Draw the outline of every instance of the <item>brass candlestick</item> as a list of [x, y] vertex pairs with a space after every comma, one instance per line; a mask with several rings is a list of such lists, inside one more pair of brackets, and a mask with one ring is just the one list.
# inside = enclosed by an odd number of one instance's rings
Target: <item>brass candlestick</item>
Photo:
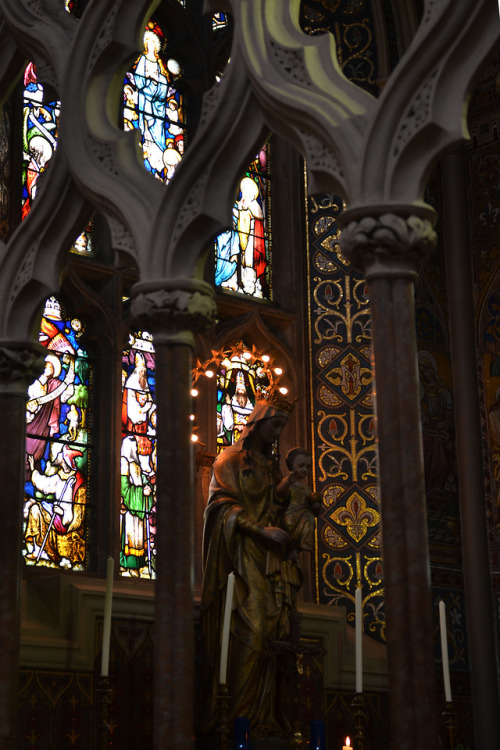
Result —
[[354, 746], [356, 750], [367, 750], [366, 737], [366, 719], [367, 719], [364, 693], [360, 692], [357, 692], [354, 697], [353, 701], [351, 705], [353, 709], [354, 717], [355, 741]]
[[454, 707], [453, 702], [446, 702], [444, 711], [442, 713], [444, 720], [444, 724], [446, 728], [448, 739], [448, 746], [450, 750], [454, 750], [457, 731], [456, 714]]
[[111, 719], [110, 715], [111, 699], [112, 693], [108, 676], [100, 676], [96, 691], [98, 704], [99, 718], [99, 746], [100, 750], [106, 750], [110, 747], [111, 729]]
[[293, 734], [290, 740], [290, 747], [294, 750], [301, 750], [304, 746], [308, 744], [307, 741], [302, 734], [299, 721], [295, 721], [293, 727]]
[[219, 718], [217, 728], [217, 732], [220, 737], [220, 746], [221, 750], [227, 750], [228, 744], [229, 729], [228, 722], [229, 704], [230, 706], [231, 697], [226, 686], [227, 685], [219, 685], [219, 691], [217, 695], [217, 701], [219, 705]]

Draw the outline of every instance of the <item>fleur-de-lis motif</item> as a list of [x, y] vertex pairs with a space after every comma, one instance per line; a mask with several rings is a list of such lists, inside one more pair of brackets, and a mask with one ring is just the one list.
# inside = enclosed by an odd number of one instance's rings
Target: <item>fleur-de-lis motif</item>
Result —
[[361, 541], [366, 534], [369, 528], [376, 526], [381, 518], [377, 510], [368, 507], [363, 497], [355, 492], [348, 498], [345, 507], [336, 508], [331, 515], [331, 519], [336, 523], [345, 527], [349, 536], [357, 542]]

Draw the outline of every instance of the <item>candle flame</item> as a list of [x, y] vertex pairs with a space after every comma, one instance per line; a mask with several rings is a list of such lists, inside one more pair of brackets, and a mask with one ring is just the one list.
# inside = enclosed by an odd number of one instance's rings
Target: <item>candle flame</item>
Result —
[[348, 737], [346, 737], [346, 743], [345, 741], [346, 746], [350, 746], [350, 738]]

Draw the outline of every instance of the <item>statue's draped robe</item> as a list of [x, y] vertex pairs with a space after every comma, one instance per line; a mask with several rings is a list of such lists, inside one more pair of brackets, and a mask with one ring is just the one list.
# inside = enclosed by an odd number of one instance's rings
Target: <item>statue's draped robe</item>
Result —
[[220, 647], [227, 577], [231, 571], [235, 571], [235, 591], [231, 623], [227, 686], [231, 699], [229, 718], [245, 715], [254, 727], [268, 734], [279, 730], [281, 714], [276, 696], [275, 664], [267, 646], [268, 642], [285, 636], [283, 595], [280, 577], [266, 575], [267, 548], [262, 538], [251, 530], [251, 524], [271, 525], [269, 513], [279, 475], [276, 465], [261, 453], [246, 449], [243, 436], [237, 443], [224, 450], [215, 461], [205, 518], [204, 541], [204, 578], [201, 615], [210, 686], [202, 730], [210, 732], [217, 722], [216, 696], [218, 689]]

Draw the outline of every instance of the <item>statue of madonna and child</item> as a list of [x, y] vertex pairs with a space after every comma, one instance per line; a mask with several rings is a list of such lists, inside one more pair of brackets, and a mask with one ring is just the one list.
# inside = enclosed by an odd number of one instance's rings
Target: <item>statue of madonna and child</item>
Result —
[[290, 474], [282, 478], [273, 448], [288, 421], [293, 405], [277, 391], [268, 389], [259, 396], [238, 441], [221, 452], [215, 460], [205, 515], [203, 546], [203, 585], [201, 607], [201, 626], [204, 649], [206, 700], [201, 729], [206, 734], [212, 733], [218, 725], [220, 707], [217, 697], [219, 692], [221, 640], [228, 575], [234, 572], [234, 588], [227, 662], [228, 724], [238, 717], [247, 717], [254, 737], [284, 737], [291, 731], [283, 700], [284, 686], [272, 644], [290, 640], [290, 613], [296, 606], [296, 597], [303, 579], [299, 565], [299, 552], [312, 546], [315, 515], [320, 511], [320, 498], [312, 492], [305, 482], [311, 461], [310, 453], [300, 448], [293, 449], [287, 457]]

